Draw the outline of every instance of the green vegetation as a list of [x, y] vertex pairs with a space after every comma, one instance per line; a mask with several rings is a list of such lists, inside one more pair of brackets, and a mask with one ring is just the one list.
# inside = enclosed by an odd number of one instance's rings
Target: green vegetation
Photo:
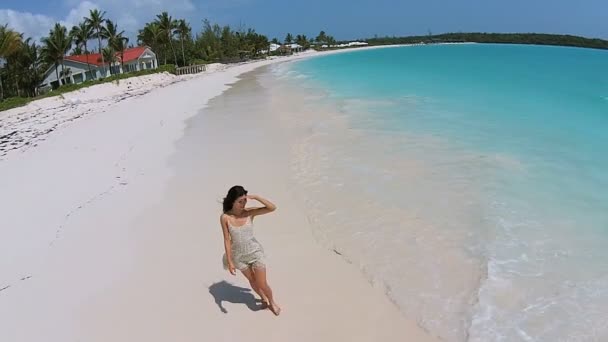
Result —
[[23, 106], [33, 100], [33, 98], [21, 97], [13, 97], [11, 98], [5, 99], [4, 101], [0, 102], [0, 111], [8, 110], [9, 109]]
[[[89, 55], [89, 44], [91, 40], [96, 39], [104, 68], [117, 60], [121, 60], [128, 43], [128, 38], [124, 36], [124, 31], [119, 31], [117, 25], [109, 19], [104, 18], [105, 13], [95, 9], [90, 11], [89, 16], [80, 23], [72, 27], [70, 31], [60, 23], [56, 23], [47, 36], [41, 39], [41, 46], [31, 40], [31, 38], [23, 39], [23, 34], [17, 32], [5, 25], [0, 27], [0, 108], [12, 107], [27, 100], [12, 100], [8, 103], [2, 102], [6, 98], [18, 98], [35, 97], [40, 95], [38, 87], [44, 79], [44, 73], [52, 67], [59, 82], [59, 88], [67, 87], [70, 89], [74, 88], [69, 83], [71, 69], [65, 67], [64, 57], [71, 51], [76, 54], [81, 53]], [[107, 46], [103, 47], [103, 40], [107, 41]], [[87, 62], [87, 67], [91, 72], [91, 66]]]
[[35, 97], [14, 97], [8, 98], [1, 102], [0, 103], [0, 111], [2, 111], [18, 107], [23, 106], [34, 100], [61, 95], [70, 92], [95, 85], [112, 82], [116, 82], [133, 77], [142, 76], [157, 73], [167, 72], [175, 74], [176, 67], [170, 63], [166, 65], [163, 65], [156, 69], [149, 69], [128, 73], [120, 74], [116, 74], [106, 78], [88, 81], [78, 84], [67, 84], [46, 94]]
[[608, 49], [608, 41], [600, 39], [593, 39], [569, 35], [563, 35], [524, 33], [520, 34], [510, 33], [505, 34], [499, 33], [448, 33], [444, 34], [420, 36], [374, 38], [365, 40], [371, 45], [406, 44], [427, 43], [445, 43], [464, 42], [487, 43], [518, 44], [551, 45], [603, 49]]
[[326, 34], [325, 31], [320, 31], [319, 35], [315, 38], [316, 43], [321, 45], [327, 45], [328, 48], [336, 44], [336, 40], [331, 36]]
[[[336, 44], [336, 40], [331, 36], [326, 34], [325, 31], [320, 31], [319, 35], [315, 38], [309, 38], [305, 35], [299, 34], [294, 37], [291, 33], [287, 33], [287, 34], [284, 40], [284, 44], [287, 45], [295, 43], [301, 46], [304, 50], [308, 49], [312, 47], [317, 50], [321, 50], [330, 49], [332, 45]], [[274, 54], [284, 54], [290, 50], [283, 48]], [[276, 44], [280, 44], [277, 38], [272, 39], [272, 43]]]
[[42, 62], [39, 46], [32, 42], [31, 39], [23, 39], [23, 35], [5, 26], [0, 26], [0, 102], [8, 95], [12, 95], [13, 87], [17, 89], [17, 96], [33, 96], [38, 85], [42, 78]]
[[241, 27], [235, 30], [228, 26], [221, 26], [217, 24], [212, 25], [210, 21], [204, 19], [202, 31], [194, 38], [194, 51], [195, 58], [206, 60], [210, 62], [219, 62], [223, 63], [238, 62], [253, 58], [258, 58], [264, 56], [268, 51], [270, 43], [266, 36], [256, 33], [254, 29]]
[[[23, 34], [15, 31], [5, 25], [0, 27], [0, 111], [25, 104], [34, 99], [50, 96], [54, 96], [93, 85], [156, 72], [168, 71], [175, 73], [175, 67], [217, 62], [230, 63], [263, 58], [270, 54], [270, 42], [266, 36], [258, 33], [253, 28], [222, 26], [203, 20], [200, 33], [194, 33], [189, 23], [183, 19], [175, 19], [167, 12], [162, 12], [137, 32], [137, 45], [148, 46], [156, 53], [158, 62], [162, 64], [158, 70], [148, 70], [123, 74], [113, 74], [116, 70], [115, 66], [123, 63], [124, 52], [129, 46], [129, 40], [116, 22], [106, 17], [106, 12], [94, 8], [81, 22], [69, 29], [57, 22], [47, 36], [41, 39], [41, 44], [23, 38]], [[90, 74], [96, 75], [91, 64], [101, 65], [103, 75], [108, 68], [111, 75], [106, 78], [90, 81], [75, 85], [70, 83], [72, 71], [66, 66], [65, 57], [71, 54], [83, 54], [87, 56], [96, 52], [101, 55], [98, 61], [85, 60]], [[285, 43], [296, 43], [306, 49], [312, 46], [318, 49], [336, 44], [336, 39], [320, 30], [319, 35], [314, 39], [302, 34], [294, 35], [287, 33]], [[42, 96], [40, 87], [47, 71], [54, 72], [59, 82], [55, 82], [56, 89]], [[293, 53], [291, 47], [283, 46], [271, 54], [282, 55]], [[273, 42], [278, 44], [276, 37]]]
[[181, 66], [215, 62], [225, 63], [242, 61], [252, 58], [258, 58], [266, 53], [270, 44], [267, 37], [257, 33], [252, 28], [246, 29], [242, 27], [236, 30], [227, 25], [223, 27], [204, 19], [201, 31], [195, 35], [192, 34], [192, 29], [189, 23], [183, 19], [175, 20], [165, 12], [157, 16], [157, 20], [147, 23], [137, 34], [138, 44], [149, 46], [155, 51], [160, 62], [174, 64]]
[[[267, 37], [257, 33], [252, 29], [239, 28], [235, 30], [228, 26], [220, 26], [204, 20], [201, 32], [193, 36], [189, 23], [182, 19], [175, 19], [166, 12], [159, 13], [155, 19], [144, 26], [137, 36], [137, 44], [150, 46], [157, 55], [158, 62], [163, 64], [158, 70], [148, 70], [123, 74], [115, 74], [100, 80], [89, 81], [76, 85], [70, 83], [71, 69], [65, 65], [65, 58], [69, 53], [89, 55], [92, 41], [95, 45], [95, 50], [102, 55], [99, 61], [87, 61], [87, 68], [92, 75], [91, 63], [101, 63], [104, 72], [109, 69], [111, 74], [117, 69], [113, 67], [123, 62], [124, 52], [128, 48], [129, 40], [114, 21], [106, 18], [106, 12], [94, 9], [83, 20], [69, 30], [60, 23], [56, 23], [47, 36], [41, 39], [40, 45], [5, 25], [0, 25], [0, 111], [28, 103], [31, 99], [57, 95], [92, 85], [157, 72], [168, 71], [174, 73], [176, 67], [181, 66], [217, 62], [228, 63], [260, 58], [268, 54], [269, 42]], [[53, 70], [58, 80], [58, 88], [46, 95], [41, 95], [39, 86], [43, 82], [46, 70]]]
[[[312, 47], [318, 50], [338, 48], [333, 37], [322, 30], [314, 39], [302, 34], [294, 35], [287, 33], [284, 40], [285, 45], [271, 53], [268, 37], [257, 33], [253, 28], [221, 26], [204, 19], [200, 32], [194, 33], [189, 23], [183, 19], [175, 19], [167, 12], [162, 12], [137, 32], [137, 44], [148, 46], [156, 53], [158, 62], [163, 64], [159, 69], [111, 75], [107, 78], [91, 81], [76, 85], [70, 84], [71, 69], [65, 66], [65, 57], [68, 53], [90, 55], [91, 42], [95, 44], [96, 51], [101, 54], [100, 60], [91, 62], [101, 63], [103, 69], [114, 73], [116, 69], [111, 67], [123, 62], [124, 52], [129, 46], [129, 40], [115, 22], [106, 17], [106, 13], [95, 8], [83, 20], [69, 30], [60, 23], [55, 24], [47, 36], [41, 39], [40, 45], [5, 25], [0, 25], [0, 111], [27, 103], [32, 99], [41, 97], [39, 86], [44, 80], [45, 72], [52, 70], [59, 81], [58, 88], [45, 96], [51, 96], [93, 85], [156, 72], [169, 71], [175, 73], [175, 67], [216, 62], [224, 63], [241, 62], [246, 60], [264, 58], [267, 54], [282, 55], [293, 53], [288, 44], [297, 43], [305, 49]], [[371, 38], [364, 41], [371, 45], [462, 42], [524, 44], [571, 46], [601, 49], [608, 49], [608, 41], [567, 35], [532, 34], [462, 33], [450, 33], [435, 35], [430, 34], [422, 36]], [[88, 73], [93, 75], [91, 65], [87, 59]], [[275, 38], [271, 41], [279, 45], [279, 40]]]

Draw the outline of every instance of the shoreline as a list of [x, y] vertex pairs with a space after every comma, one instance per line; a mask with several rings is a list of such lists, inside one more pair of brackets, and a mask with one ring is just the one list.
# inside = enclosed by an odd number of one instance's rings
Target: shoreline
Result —
[[[277, 103], [287, 102], [279, 118], [298, 126], [294, 132], [308, 130], [299, 151], [304, 155], [293, 173], [303, 181], [294, 190], [310, 200], [309, 215], [318, 222], [318, 236], [362, 268], [369, 278], [386, 282], [388, 295], [411, 317], [444, 340], [491, 340], [497, 336], [517, 337], [519, 332], [532, 338], [568, 336], [602, 339], [606, 294], [602, 291], [602, 265], [592, 263], [580, 270], [584, 257], [603, 258], [602, 236], [595, 234], [603, 219], [601, 205], [577, 206], [588, 198], [604, 198], [596, 187], [606, 180], [600, 177], [574, 183], [570, 189], [552, 188], [553, 184], [569, 184], [585, 171], [595, 174], [604, 167], [602, 157], [586, 147], [602, 145], [601, 130], [593, 129], [606, 123], [602, 118], [603, 98], [574, 95], [560, 100], [564, 66], [574, 55], [591, 63], [570, 69], [569, 78], [587, 85], [595, 76], [588, 65], [600, 62], [601, 55], [587, 51], [562, 50], [563, 54], [546, 59], [552, 52], [544, 48], [477, 46], [468, 47], [383, 51], [402, 61], [402, 66], [368, 65], [372, 53], [312, 61], [275, 72], [281, 82], [276, 83]], [[495, 88], [485, 93], [485, 87], [501, 65], [519, 80], [529, 80], [529, 86], [497, 83]], [[579, 109], [589, 115], [576, 123], [584, 136], [566, 136], [563, 129]], [[552, 60], [537, 73], [507, 61], [515, 54], [527, 62]], [[548, 136], [580, 142], [578, 148], [566, 151], [540, 138]], [[532, 103], [520, 94], [533, 93], [533, 89], [543, 89], [543, 101]], [[478, 67], [478, 82], [471, 82], [469, 90], [460, 92], [461, 84]], [[574, 283], [588, 285], [589, 292], [559, 292]], [[572, 169], [581, 153], [590, 157], [580, 169]], [[451, 52], [460, 57], [461, 67], [454, 70]], [[501, 126], [523, 133], [514, 139]], [[497, 56], [486, 64], [479, 61], [487, 54]], [[596, 93], [597, 88], [581, 86], [585, 94]], [[512, 106], [505, 94], [523, 100]], [[547, 162], [558, 156], [563, 161], [548, 167]], [[568, 326], [551, 325], [557, 319], [570, 322]], [[564, 104], [562, 110], [552, 111], [554, 101]], [[289, 82], [293, 83], [296, 96], [289, 96]], [[576, 233], [584, 225], [587, 239]], [[550, 125], [541, 124], [549, 118], [553, 120]]]
[[[274, 106], [267, 112], [282, 113], [275, 118], [283, 123], [282, 131], [286, 131], [295, 146], [291, 162], [292, 187], [313, 223], [313, 233], [319, 242], [359, 268], [369, 282], [380, 288], [404, 315], [442, 339], [455, 341], [466, 340], [462, 331], [468, 326], [470, 303], [478, 283], [483, 276], [478, 269], [479, 264], [458, 247], [465, 244], [466, 231], [451, 225], [449, 235], [441, 231], [439, 222], [429, 219], [428, 213], [414, 206], [416, 202], [428, 202], [440, 196], [450, 203], [460, 203], [473, 198], [473, 192], [460, 188], [458, 199], [449, 191], [440, 192], [432, 188], [449, 189], [453, 187], [436, 171], [441, 168], [414, 151], [405, 152], [402, 147], [410, 145], [427, 155], [448, 146], [448, 143], [420, 135], [384, 131], [373, 117], [385, 118], [373, 110], [389, 106], [390, 102], [363, 96], [348, 100], [328, 96], [324, 84], [316, 85], [314, 75], [311, 84], [301, 83], [297, 74], [274, 81], [271, 76], [263, 83], [272, 95]], [[454, 213], [465, 209], [455, 204], [440, 210], [443, 217], [454, 218]], [[407, 186], [406, 193], [418, 194], [412, 197], [400, 192]], [[310, 68], [296, 69], [306, 75]], [[375, 152], [385, 150], [384, 157]], [[442, 236], [443, 242], [432, 236]]]
[[[221, 71], [196, 75], [185, 81], [154, 87], [148, 92], [117, 100], [112, 97], [101, 111], [84, 106], [80, 103], [63, 103], [58, 112], [68, 111], [68, 120], [59, 123], [38, 141], [45, 141], [34, 148], [17, 149], [0, 162], [0, 184], [7, 192], [0, 205], [7, 213], [3, 233], [0, 291], [0, 339], [32, 341], [43, 338], [48, 341], [105, 340], [126, 337], [115, 334], [131, 332], [147, 340], [160, 339], [159, 329], [178, 340], [190, 340], [194, 336], [209, 336], [201, 328], [201, 316], [219, 323], [218, 309], [202, 287], [200, 293], [194, 292], [202, 306], [191, 306], [187, 290], [200, 279], [189, 272], [199, 259], [184, 259], [180, 247], [169, 248], [161, 237], [170, 237], [181, 246], [188, 246], [185, 253], [210, 252], [222, 244], [213, 240], [208, 251], [202, 250], [198, 240], [190, 240], [191, 235], [180, 234], [176, 237], [158, 227], [152, 232], [146, 229], [161, 221], [142, 225], [136, 223], [151, 209], [165, 203], [177, 170], [171, 164], [174, 154], [179, 151], [179, 142], [190, 132], [189, 120], [203, 117], [210, 100], [217, 99], [233, 88], [246, 73], [265, 65], [310, 57], [309, 55], [232, 66]], [[309, 253], [311, 248], [316, 248], [312, 255], [327, 263], [330, 270], [339, 274], [335, 280], [344, 282], [382, 303], [369, 302], [380, 323], [397, 310], [383, 294], [376, 293], [356, 268], [350, 267], [341, 259], [311, 242], [309, 230], [305, 228], [300, 231], [306, 242], [302, 253]], [[265, 323], [270, 329], [279, 327], [275, 338], [284, 340], [299, 323], [288, 317], [291, 296], [279, 296], [285, 312], [278, 320], [268, 314]], [[325, 322], [315, 339], [350, 330], [350, 322], [325, 315]], [[200, 270], [221, 277], [228, 277], [213, 252], [207, 261], [214, 270]], [[396, 321], [408, 332], [423, 338], [426, 334], [397, 313]], [[280, 285], [287, 280], [289, 267], [285, 265], [285, 274], [269, 277], [282, 292], [290, 287]], [[191, 310], [180, 324], [162, 312], [182, 313], [186, 306]], [[309, 305], [301, 314], [312, 317], [318, 314], [314, 299], [300, 305]], [[216, 335], [219, 339], [235, 322], [223, 318]], [[129, 321], [117, 320], [122, 314], [141, 324], [141, 329], [134, 332]], [[252, 320], [254, 325], [259, 315], [244, 310], [239, 317]], [[165, 215], [166, 226], [171, 227], [179, 216]], [[152, 247], [151, 252], [143, 259], [137, 254]], [[288, 203], [289, 194], [282, 193], [280, 203]], [[358, 48], [327, 52], [338, 53], [363, 49]], [[345, 306], [340, 313], [349, 315], [352, 310]], [[206, 182], [207, 188], [218, 184], [211, 179]], [[228, 333], [236, 338], [246, 330]], [[171, 264], [168, 260], [181, 260], [183, 264]], [[175, 274], [180, 277], [166, 279], [166, 274]], [[369, 340], [366, 336], [351, 336], [356, 339]], [[343, 300], [354, 294], [344, 292]], [[294, 209], [288, 209], [295, 215], [301, 215]], [[191, 234], [200, 234], [195, 230], [186, 230]]]
[[276, 56], [265, 59], [232, 64], [210, 63], [210, 70], [196, 74], [178, 76], [167, 73], [161, 73], [129, 78], [121, 81], [95, 85], [59, 95], [31, 101], [27, 105], [0, 112], [0, 161], [7, 160], [8, 156], [20, 151], [26, 150], [47, 139], [48, 135], [74, 121], [92, 115], [100, 114], [112, 109], [113, 106], [122, 101], [140, 97], [160, 88], [175, 84], [205, 77], [237, 68], [243, 68], [250, 70], [270, 64], [288, 62], [319, 56], [351, 52], [364, 49], [389, 48], [409, 45], [385, 45], [343, 49], [318, 52], [314, 51], [298, 53], [290, 56]]

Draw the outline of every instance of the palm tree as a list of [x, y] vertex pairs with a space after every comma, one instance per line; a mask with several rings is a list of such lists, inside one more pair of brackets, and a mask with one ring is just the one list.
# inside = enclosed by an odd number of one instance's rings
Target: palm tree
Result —
[[[73, 26], [70, 32], [70, 35], [74, 41], [77, 47], [84, 46], [84, 52], [86, 56], [86, 62], [90, 75], [93, 76], [93, 75], [89, 61], [89, 53], [87, 45], [88, 40], [93, 39], [93, 27], [89, 25], [85, 22], [82, 22], [77, 25]], [[79, 54], [75, 49], [74, 54]]]
[[64, 68], [62, 63], [62, 72], [61, 70], [60, 75], [64, 80], [65, 82], [65, 78], [70, 76], [72, 73], [71, 68]]
[[111, 47], [113, 46], [107, 45], [102, 51], [101, 58], [102, 58], [108, 63], [109, 67], [110, 74], [112, 75], [112, 64], [116, 62], [117, 58], [116, 57], [116, 51]]
[[11, 29], [10, 29], [7, 24], [4, 25], [0, 25], [0, 58], [5, 58], [12, 54], [16, 52], [21, 48], [22, 40], [22, 35]]
[[44, 70], [39, 46], [28, 37], [23, 43], [19, 59], [21, 65], [24, 70], [27, 70], [22, 80], [27, 92], [29, 96], [37, 96], [37, 86], [44, 80]]
[[291, 33], [288, 33], [286, 36], [284, 43], [287, 44], [291, 44], [293, 41], [293, 37]]
[[140, 30], [137, 37], [138, 43], [139, 45], [143, 45], [151, 47], [153, 51], [157, 52], [160, 58], [161, 50], [159, 46], [161, 39], [161, 32], [157, 22], [152, 22], [145, 25], [144, 29]]
[[85, 17], [84, 19], [86, 24], [96, 31], [93, 35], [94, 38], [95, 36], [98, 40], [99, 53], [101, 54], [101, 60], [103, 72], [102, 78], [106, 75], [105, 66], [104, 57], [102, 51], [102, 42], [103, 34], [102, 32], [104, 28], [103, 24], [104, 24], [106, 20], [104, 17], [106, 12], [101, 12], [97, 9], [90, 10], [89, 18]]
[[[5, 59], [10, 56], [14, 54], [20, 50], [22, 45], [22, 35], [11, 29], [6, 25], [0, 25], [0, 59]], [[0, 100], [2, 100], [4, 96], [3, 85], [2, 86], [1, 73], [0, 76]]]
[[[58, 66], [60, 63], [62, 67], [63, 84], [66, 83], [65, 77], [66, 75], [65, 70], [64, 57], [71, 48], [72, 40], [68, 33], [66, 28], [59, 23], [56, 23], [53, 29], [50, 30], [48, 37], [42, 38], [42, 43], [44, 44], [43, 53], [47, 61], [55, 65], [58, 82], [59, 81]], [[60, 86], [61, 82], [59, 82]]]
[[12, 80], [14, 83], [16, 95], [21, 97], [23, 93], [28, 96], [35, 96], [38, 84], [42, 81], [43, 75], [43, 71], [38, 46], [34, 43], [30, 37], [22, 42], [21, 46], [18, 51], [17, 51], [6, 58], [5, 70], [12, 76]]
[[106, 38], [108, 42], [108, 46], [111, 47], [114, 52], [120, 52], [121, 56], [121, 64], [124, 72], [125, 72], [123, 58], [124, 60], [124, 51], [128, 44], [128, 38], [124, 36], [124, 30], [119, 32], [117, 25], [108, 19], [106, 22], [106, 27], [103, 32], [104, 38]]
[[270, 44], [267, 37], [263, 35], [255, 33], [253, 33], [251, 39], [253, 42], [253, 57], [257, 57], [261, 52], [270, 50], [269, 49], [269, 44]]
[[[168, 41], [170, 45], [174, 55], [174, 60], [177, 67], [177, 58], [175, 50], [173, 44], [173, 31], [176, 26], [176, 22], [167, 12], [163, 12], [157, 16], [156, 23], [158, 24], [160, 31], [161, 35], [164, 40]], [[165, 57], [165, 65], [166, 63], [166, 55]]]
[[129, 40], [127, 37], [120, 37], [122, 38], [118, 40], [116, 47], [117, 49], [120, 53], [121, 64], [123, 73], [126, 72], [124, 65], [124, 53], [128, 46]]
[[184, 43], [184, 39], [187, 38], [191, 30], [190, 26], [188, 24], [184, 19], [181, 19], [177, 21], [177, 25], [175, 30], [174, 33], [178, 35], [181, 43], [182, 53], [182, 58], [183, 64], [185, 67], [186, 63], [185, 54]]
[[319, 35], [316, 37], [316, 41], [321, 44], [326, 43], [328, 38], [325, 32], [326, 31], [320, 31]]
[[297, 35], [296, 37], [296, 41], [294, 41], [305, 49], [309, 47], [308, 38], [305, 36], [307, 35]]
[[152, 47], [153, 50], [157, 50], [157, 45], [160, 39], [160, 29], [157, 23], [153, 22], [151, 23], [147, 23], [143, 29], [139, 30], [137, 38], [138, 44]]
[[333, 36], [328, 36], [327, 35], [326, 40], [328, 47], [329, 48], [336, 44], [336, 41]]

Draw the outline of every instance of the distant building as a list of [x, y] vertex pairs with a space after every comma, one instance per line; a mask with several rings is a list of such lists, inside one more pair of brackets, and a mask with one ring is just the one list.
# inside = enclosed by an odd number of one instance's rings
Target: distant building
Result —
[[281, 45], [272, 43], [269, 47], [269, 52], [275, 52], [278, 54], [285, 55], [289, 55], [293, 53], [300, 52], [304, 51], [304, 47], [296, 43], [288, 44]]
[[288, 44], [292, 52], [302, 52], [304, 50], [303, 46], [300, 45], [296, 43], [292, 43], [294, 44]]
[[271, 43], [269, 47], [269, 52], [273, 52], [279, 49], [282, 46], [279, 44]]
[[[156, 55], [149, 47], [142, 47], [129, 48], [124, 51], [124, 60], [121, 64], [121, 53], [116, 53], [117, 61], [109, 65], [106, 61], [105, 68], [102, 64], [100, 53], [96, 53], [85, 55], [76, 55], [64, 57], [64, 62], [66, 73], [66, 84], [78, 84], [87, 81], [106, 77], [112, 74], [117, 74], [149, 69], [156, 69], [158, 66]], [[56, 88], [59, 86], [59, 82], [63, 81], [61, 64], [56, 71], [54, 64], [46, 71], [41, 88], [49, 87]], [[56, 78], [59, 74], [59, 80]], [[124, 71], [122, 65], [122, 64], [124, 64]]]
[[[331, 47], [336, 47], [341, 48], [348, 47], [367, 46], [368, 44], [369, 43], [356, 41], [354, 42], [344, 43], [336, 45], [331, 45]], [[327, 47], [327, 45], [323, 45], [323, 47]]]

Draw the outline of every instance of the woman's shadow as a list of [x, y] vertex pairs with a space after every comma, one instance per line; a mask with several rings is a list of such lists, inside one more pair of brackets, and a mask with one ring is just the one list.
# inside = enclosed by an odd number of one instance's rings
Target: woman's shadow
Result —
[[239, 287], [224, 281], [220, 281], [209, 286], [209, 292], [214, 298], [216, 303], [222, 312], [226, 314], [228, 312], [223, 305], [223, 302], [228, 302], [238, 304], [245, 304], [251, 311], [258, 311], [262, 309], [262, 305], [257, 304], [262, 301], [256, 299], [252, 294], [250, 289]]

